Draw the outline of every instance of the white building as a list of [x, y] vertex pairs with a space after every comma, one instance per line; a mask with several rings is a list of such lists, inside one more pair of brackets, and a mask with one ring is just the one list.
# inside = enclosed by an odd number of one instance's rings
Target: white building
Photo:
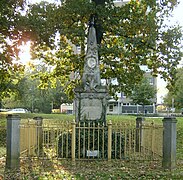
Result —
[[[146, 113], [152, 114], [150, 113], [156, 113], [157, 96], [151, 101], [154, 102], [150, 105], [145, 105], [144, 109], [142, 105], [134, 104], [133, 101], [122, 92], [123, 93], [117, 93], [118, 100], [115, 100], [111, 98], [108, 103], [107, 114], [136, 114], [143, 113], [143, 112], [145, 108]], [[148, 78], [150, 84], [154, 86], [155, 89], [157, 89], [157, 78], [152, 76], [150, 72], [149, 71], [145, 73], [145, 77]]]
[[65, 103], [61, 105], [60, 108], [60, 112], [63, 113], [69, 114], [73, 114], [73, 103], [69, 104], [70, 103]]

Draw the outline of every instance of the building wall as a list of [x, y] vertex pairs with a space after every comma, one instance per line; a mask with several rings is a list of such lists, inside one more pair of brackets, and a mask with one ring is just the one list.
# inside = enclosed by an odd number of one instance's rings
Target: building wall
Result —
[[131, 0], [113, 0], [113, 1], [116, 6], [120, 6], [124, 5], [124, 4], [129, 2]]
[[[143, 113], [145, 109], [146, 112], [147, 110], [147, 113], [156, 113], [156, 106], [155, 106], [157, 103], [157, 94], [153, 100], [151, 101], [155, 104], [150, 105], [146, 105], [143, 111], [143, 107], [140, 105], [135, 105], [131, 99], [126, 96], [125, 95], [122, 91], [121, 93], [117, 93], [118, 100], [117, 101], [111, 98], [108, 103], [108, 107], [107, 112], [109, 114], [120, 114], [129, 113], [127, 114], [136, 113]], [[157, 78], [152, 76], [150, 71], [146, 69], [145, 72], [145, 77], [148, 78], [150, 84], [154, 86], [155, 89], [157, 89]]]
[[122, 114], [139, 114], [144, 113], [144, 110], [146, 114], [152, 114], [156, 113], [156, 109], [155, 104], [151, 105], [146, 105], [143, 109], [143, 106], [139, 105], [122, 105], [122, 104], [118, 102], [116, 103], [109, 103], [107, 110], [107, 114], [117, 115]]
[[60, 112], [63, 113], [69, 114], [73, 114], [73, 103], [71, 104], [65, 103], [67, 104], [62, 104], [60, 107]]

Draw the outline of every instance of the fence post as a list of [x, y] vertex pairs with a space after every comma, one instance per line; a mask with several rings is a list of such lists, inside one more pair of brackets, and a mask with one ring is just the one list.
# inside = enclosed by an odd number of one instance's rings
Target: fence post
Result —
[[20, 116], [16, 115], [8, 115], [7, 118], [7, 137], [6, 154], [6, 170], [18, 170], [20, 165], [20, 131], [19, 127], [20, 123]]
[[43, 119], [42, 117], [35, 117], [32, 119], [36, 121], [36, 131], [37, 135], [36, 133], [37, 142], [38, 150], [37, 148], [38, 155], [41, 155], [43, 151], [43, 131], [42, 127]]
[[177, 121], [175, 117], [166, 117], [161, 121], [163, 121], [163, 125], [164, 129], [163, 134], [163, 156], [162, 165], [164, 169], [172, 169], [176, 167], [176, 125]]
[[111, 151], [112, 145], [112, 123], [113, 122], [109, 121], [108, 126], [108, 161], [112, 160], [111, 159], [111, 155], [112, 149]]
[[72, 125], [72, 147], [71, 145], [72, 151], [72, 160], [74, 163], [75, 159], [75, 151], [76, 137], [76, 124], [75, 120], [73, 120]]
[[143, 117], [137, 117], [136, 120], [136, 152], [140, 152], [141, 151], [142, 137], [143, 133], [142, 135], [142, 126], [145, 120], [145, 118]]

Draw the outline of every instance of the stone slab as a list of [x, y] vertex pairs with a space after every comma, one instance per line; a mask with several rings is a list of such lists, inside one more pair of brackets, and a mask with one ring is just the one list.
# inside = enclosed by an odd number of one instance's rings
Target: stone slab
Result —
[[103, 123], [106, 119], [106, 115], [107, 99], [107, 93], [76, 93], [75, 103], [76, 121], [103, 121]]

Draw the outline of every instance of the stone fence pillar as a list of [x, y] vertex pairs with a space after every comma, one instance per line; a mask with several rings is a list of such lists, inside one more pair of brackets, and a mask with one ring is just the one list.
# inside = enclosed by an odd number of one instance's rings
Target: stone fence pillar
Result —
[[20, 116], [16, 115], [8, 115], [7, 118], [7, 137], [6, 154], [6, 169], [8, 170], [19, 169], [20, 163], [20, 158], [19, 160], [20, 154], [20, 131], [19, 127], [20, 123]]
[[43, 119], [42, 117], [35, 117], [32, 119], [36, 121], [36, 129], [37, 143], [37, 151], [38, 155], [41, 155], [43, 151], [43, 131], [42, 127]]
[[175, 117], [166, 117], [162, 120], [163, 122], [164, 131], [163, 134], [163, 156], [162, 165], [164, 169], [172, 169], [176, 167], [176, 125], [177, 121]]
[[145, 120], [145, 118], [143, 117], [137, 117], [136, 120], [136, 152], [140, 152], [141, 151], [142, 137], [143, 133], [142, 126]]

